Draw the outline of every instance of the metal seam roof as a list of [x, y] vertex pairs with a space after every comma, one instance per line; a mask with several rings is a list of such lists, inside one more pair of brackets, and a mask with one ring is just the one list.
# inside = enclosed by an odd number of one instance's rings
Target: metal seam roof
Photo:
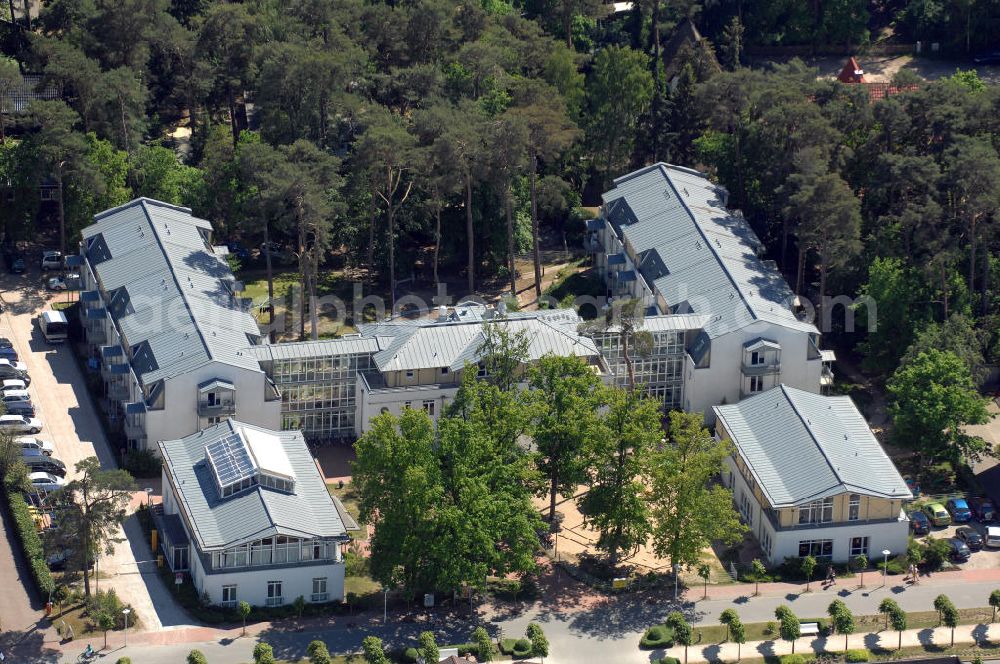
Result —
[[695, 312], [712, 315], [707, 331], [714, 338], [759, 321], [813, 332], [817, 331], [813, 325], [798, 320], [791, 308], [791, 292], [781, 275], [756, 255], [761, 241], [742, 217], [727, 210], [723, 201], [726, 192], [696, 171], [659, 162], [616, 179], [614, 188], [603, 195], [613, 227], [638, 258], [653, 250], [667, 273], [653, 280], [653, 284], [671, 307], [685, 300], [698, 301]]
[[849, 397], [827, 397], [782, 385], [732, 405], [718, 406], [713, 409], [747, 464], [761, 489], [775, 508], [797, 505], [840, 493], [853, 492], [877, 497], [902, 499], [911, 495], [905, 483]]
[[[259, 537], [263, 533], [286, 533], [305, 538], [341, 538], [346, 536], [346, 529], [330, 496], [300, 432], [296, 431], [271, 431], [231, 420], [219, 424], [181, 439], [159, 442], [159, 448], [176, 494], [177, 504], [194, 531], [191, 535], [202, 551], [229, 547]], [[225, 498], [219, 496], [211, 471], [204, 459], [206, 445], [235, 433], [242, 435], [244, 429], [262, 432], [279, 439], [295, 475], [295, 492], [291, 494], [259, 486]]]

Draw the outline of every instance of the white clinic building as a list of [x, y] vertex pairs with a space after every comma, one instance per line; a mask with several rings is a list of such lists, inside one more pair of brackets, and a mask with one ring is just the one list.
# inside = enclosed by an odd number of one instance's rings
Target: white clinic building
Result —
[[340, 546], [350, 541], [346, 527], [358, 528], [349, 515], [331, 497], [300, 431], [273, 431], [229, 419], [181, 439], [159, 442], [159, 448], [164, 464], [162, 513], [155, 516], [161, 535], [161, 550], [171, 571], [188, 574], [199, 593], [207, 595], [211, 603], [230, 607], [243, 600], [255, 606], [278, 606], [293, 602], [299, 596], [312, 603], [339, 601], [344, 598], [344, 566]]

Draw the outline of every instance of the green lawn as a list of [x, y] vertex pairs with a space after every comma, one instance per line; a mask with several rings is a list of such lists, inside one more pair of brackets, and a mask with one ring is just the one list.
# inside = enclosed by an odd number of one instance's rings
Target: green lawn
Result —
[[[293, 286], [299, 283], [299, 274], [296, 269], [275, 269], [273, 276], [274, 296], [276, 301], [275, 314], [281, 314], [287, 311], [291, 305], [291, 294]], [[320, 298], [333, 294], [342, 300], [344, 308], [349, 308], [353, 296], [352, 287], [340, 272], [330, 272], [323, 273], [317, 285], [317, 294]], [[244, 284], [243, 296], [252, 299], [255, 306], [259, 306], [267, 300], [268, 289], [265, 270], [257, 269], [240, 271], [238, 277]], [[334, 307], [321, 308], [321, 315], [319, 321], [319, 334], [323, 339], [356, 332], [355, 328], [337, 319], [338, 313]], [[293, 340], [297, 338], [298, 320], [287, 322], [283, 340]], [[306, 320], [306, 332], [309, 333], [309, 321]], [[251, 312], [259, 318], [256, 308]], [[340, 313], [350, 314], [349, 310]]]
[[338, 488], [338, 483], [329, 483], [327, 486], [328, 492], [333, 496], [337, 497], [343, 504], [349, 513], [361, 524], [359, 504], [359, 498], [351, 483], [345, 484], [343, 488]]
[[[725, 625], [713, 625], [711, 626], [693, 627], [694, 644], [711, 644], [726, 642], [727, 632]], [[908, 629], [917, 629], [940, 627], [937, 611], [907, 612]], [[856, 633], [882, 631], [885, 626], [885, 618], [881, 615], [855, 616]], [[960, 624], [989, 624], [992, 618], [992, 610], [987, 608], [960, 610]], [[777, 638], [777, 634], [767, 633], [768, 622], [745, 623], [747, 642], [772, 640]], [[819, 619], [829, 621], [829, 616], [811, 617], [799, 616], [800, 622], [815, 622]], [[865, 584], [869, 588], [879, 586], [879, 581], [873, 584]]]

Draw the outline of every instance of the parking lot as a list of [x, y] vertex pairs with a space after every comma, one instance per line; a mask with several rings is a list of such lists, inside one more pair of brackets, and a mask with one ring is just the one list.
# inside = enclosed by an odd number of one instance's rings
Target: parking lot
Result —
[[[66, 481], [72, 480], [76, 474], [75, 464], [85, 458], [96, 455], [104, 467], [114, 467], [115, 462], [82, 373], [69, 344], [52, 345], [45, 341], [34, 319], [53, 302], [75, 299], [74, 293], [52, 293], [45, 290], [44, 284], [49, 275], [39, 272], [38, 259], [28, 261], [26, 274], [0, 274], [0, 286], [5, 310], [0, 320], [0, 336], [9, 338], [31, 377], [30, 393], [43, 429], [36, 437], [54, 444], [54, 457], [63, 461], [67, 467]], [[101, 557], [99, 564], [101, 588], [113, 586], [122, 600], [133, 605], [145, 629], [159, 629], [162, 625], [186, 622], [186, 617], [175, 605], [157, 574], [155, 563], [144, 543], [141, 529], [134, 517], [129, 520], [113, 555]], [[6, 627], [8, 614], [23, 621], [23, 608], [10, 606], [5, 602], [0, 608], [0, 619]], [[135, 495], [144, 497], [143, 485]], [[150, 593], [157, 595], [156, 609]]]

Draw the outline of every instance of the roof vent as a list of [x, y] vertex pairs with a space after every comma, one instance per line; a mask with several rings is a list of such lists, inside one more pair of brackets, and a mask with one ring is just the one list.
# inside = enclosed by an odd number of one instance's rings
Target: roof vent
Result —
[[683, 190], [686, 196], [690, 196], [690, 195], [686, 187], [682, 189]]
[[664, 194], [665, 198], [669, 200], [671, 197], [671, 192], [669, 188], [668, 188], [664, 190]]
[[716, 245], [721, 248], [721, 243], [719, 239], [717, 237], [715, 240]]
[[701, 248], [701, 246], [700, 241], [696, 241], [696, 250], [700, 250]]

